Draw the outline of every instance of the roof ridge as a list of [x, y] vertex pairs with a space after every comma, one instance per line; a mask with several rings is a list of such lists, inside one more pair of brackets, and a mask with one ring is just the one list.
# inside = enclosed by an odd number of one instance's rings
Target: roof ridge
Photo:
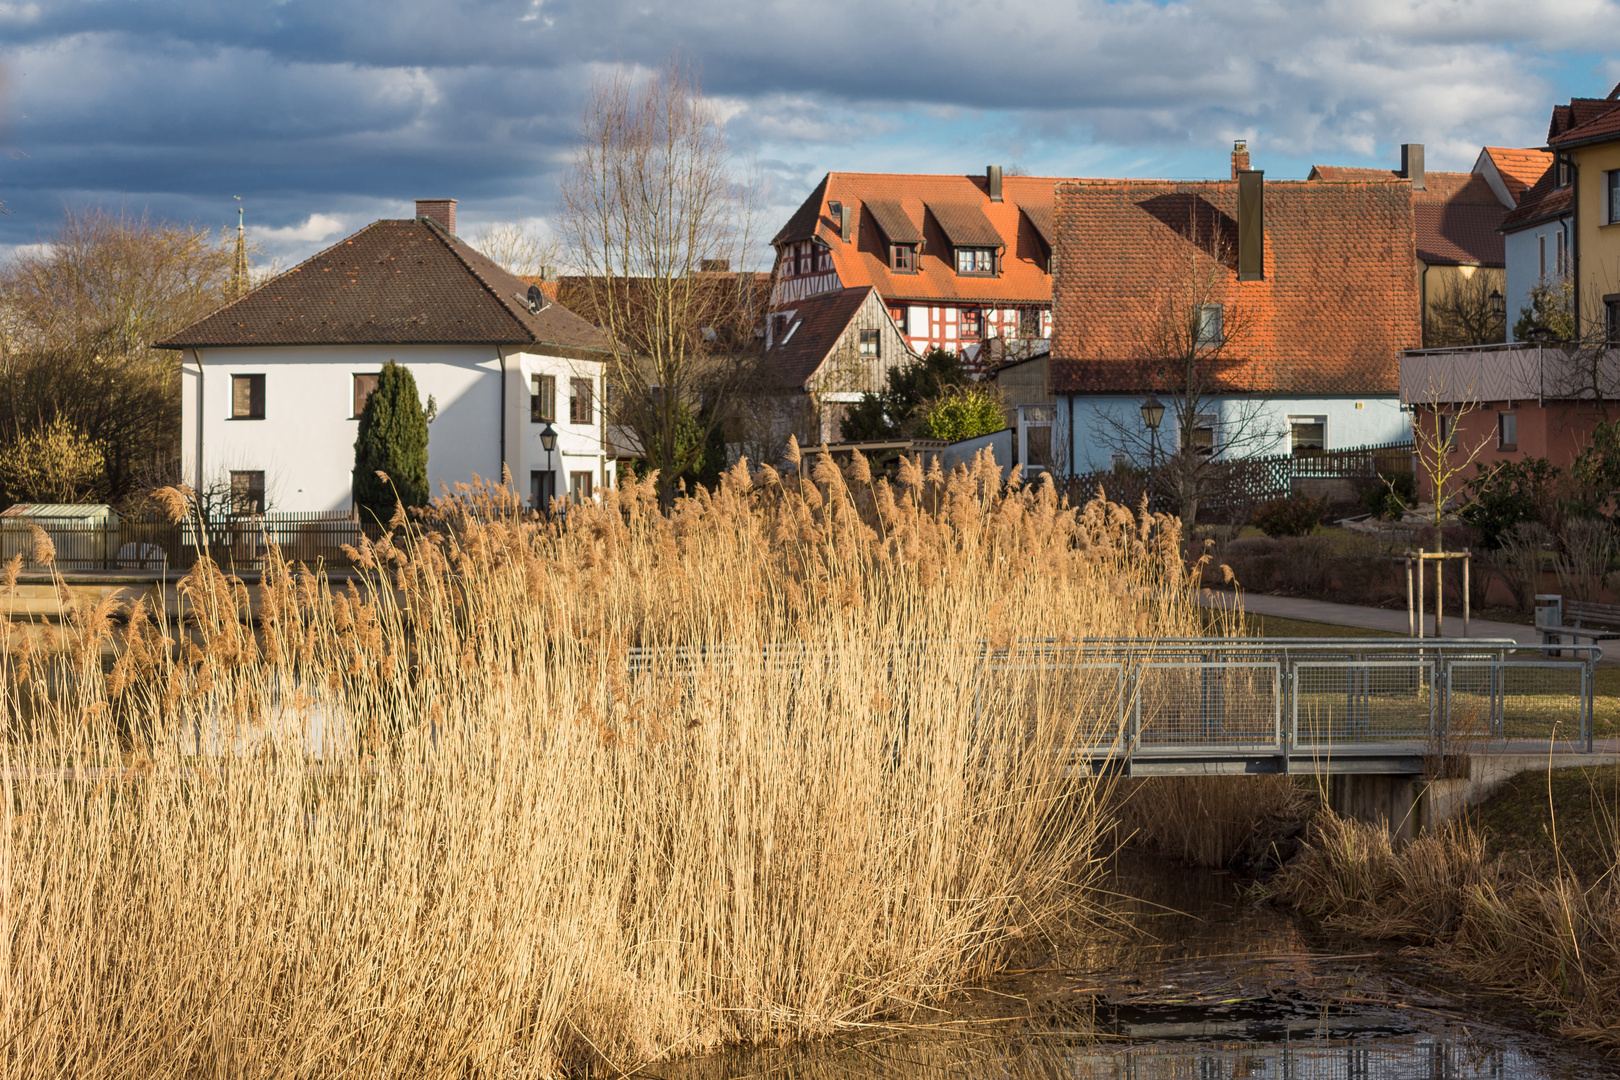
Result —
[[457, 247], [466, 247], [470, 250], [476, 250], [432, 218], [423, 217], [415, 219], [428, 225], [430, 230], [446, 247], [457, 260], [501, 306], [502, 312], [536, 343], [541, 339], [512, 308], [510, 303], [491, 282], [486, 279], [481, 271], [459, 251]]

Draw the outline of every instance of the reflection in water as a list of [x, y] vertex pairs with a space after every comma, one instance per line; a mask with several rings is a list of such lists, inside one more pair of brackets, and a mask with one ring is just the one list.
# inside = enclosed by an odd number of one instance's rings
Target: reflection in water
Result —
[[664, 1080], [738, 1080], [746, 1076], [787, 1080], [1240, 1080], [1577, 1080], [1620, 1076], [1620, 1071], [1591, 1051], [1502, 1026], [1489, 1007], [1455, 992], [1414, 961], [1360, 951], [1364, 946], [1320, 941], [1283, 913], [1251, 903], [1239, 880], [1138, 858], [1117, 863], [1112, 889], [1135, 900], [1120, 902], [1117, 931], [1031, 958], [1027, 974], [951, 1004], [944, 1016], [858, 1038], [777, 1051], [715, 1055], [653, 1069]]

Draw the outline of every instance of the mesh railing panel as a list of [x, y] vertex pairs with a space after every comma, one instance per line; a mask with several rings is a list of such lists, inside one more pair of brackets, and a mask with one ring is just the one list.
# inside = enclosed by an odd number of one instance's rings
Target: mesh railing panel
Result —
[[1293, 667], [1293, 735], [1296, 743], [1303, 746], [1323, 746], [1338, 743], [1426, 740], [1433, 733], [1436, 710], [1435, 667], [1430, 661], [1388, 661], [1331, 661], [1298, 663]]
[[1448, 665], [1449, 690], [1447, 736], [1452, 743], [1464, 743], [1470, 740], [1567, 739], [1573, 742], [1584, 737], [1588, 694], [1586, 665], [1576, 662], [1541, 661], [1472, 662], [1460, 661]]
[[1271, 746], [1280, 745], [1281, 686], [1279, 665], [1266, 662], [1217, 663], [1148, 663], [1138, 669], [1134, 702], [1139, 745], [1178, 744], [1207, 744]]

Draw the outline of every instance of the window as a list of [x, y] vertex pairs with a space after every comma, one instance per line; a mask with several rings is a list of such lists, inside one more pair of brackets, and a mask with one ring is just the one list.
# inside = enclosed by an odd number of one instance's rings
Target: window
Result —
[[1130, 468], [1131, 463], [1129, 455], [1123, 452], [1113, 452], [1110, 456], [1110, 465], [1112, 470], [1116, 472]]
[[579, 501], [591, 498], [593, 473], [589, 471], [575, 471], [569, 473], [569, 494], [575, 501]]
[[905, 273], [915, 273], [915, 249], [914, 245], [897, 244], [890, 247], [891, 269], [896, 272]]
[[531, 423], [555, 421], [556, 383], [555, 375], [531, 375]]
[[1607, 339], [1609, 344], [1620, 344], [1620, 296], [1604, 296], [1607, 327]]
[[1565, 155], [1559, 154], [1556, 158], [1556, 186], [1560, 188], [1568, 185], [1571, 181], [1571, 174], [1570, 163]]
[[1212, 347], [1221, 345], [1224, 341], [1223, 332], [1223, 306], [1218, 304], [1206, 304], [1200, 306], [1198, 313], [1197, 336], [1196, 343], [1197, 347]]
[[1320, 416], [1289, 416], [1292, 455], [1298, 457], [1319, 456], [1325, 452], [1325, 425], [1326, 417]]
[[879, 330], [873, 329], [861, 329], [859, 333], [859, 353], [863, 356], [880, 356], [881, 339]]
[[541, 512], [548, 512], [552, 501], [556, 494], [555, 488], [556, 472], [535, 470], [530, 472], [531, 508]]
[[1021, 338], [1037, 338], [1042, 336], [1042, 311], [1033, 307], [1019, 310], [1018, 317], [1018, 333]]
[[353, 383], [352, 387], [353, 397], [353, 407], [352, 418], [357, 418], [363, 413], [365, 405], [371, 394], [377, 387], [380, 377], [380, 373], [357, 373], [353, 375]]
[[900, 333], [904, 334], [907, 333], [907, 323], [908, 309], [905, 307], [890, 307], [888, 310], [890, 316]]
[[1546, 269], [1547, 265], [1546, 258], [1546, 235], [1538, 235], [1538, 255], [1539, 267], [1538, 280], [1545, 280], [1547, 275]]
[[1447, 451], [1454, 449], [1455, 435], [1455, 417], [1445, 413], [1437, 413], [1436, 420], [1437, 431], [1439, 439], [1440, 448]]
[[1517, 450], [1516, 423], [1516, 414], [1511, 412], [1498, 412], [1497, 417], [1497, 449], [1502, 450]]
[[1217, 417], [1212, 413], [1200, 413], [1195, 416], [1189, 434], [1189, 446], [1199, 456], [1208, 457], [1213, 456], [1216, 450], [1216, 440], [1215, 436]]
[[233, 514], [257, 514], [263, 512], [265, 504], [265, 472], [261, 470], [241, 471], [232, 470], [230, 474], [231, 496], [231, 509]]
[[1556, 273], [1561, 276], [1567, 272], [1567, 244], [1565, 231], [1561, 227], [1555, 232], [1556, 248]]
[[232, 375], [232, 419], [242, 419], [261, 420], [265, 418], [265, 376], [262, 374]]
[[1605, 205], [1606, 209], [1605, 220], [1606, 225], [1620, 223], [1620, 170], [1608, 170], [1604, 175]]
[[571, 378], [570, 383], [570, 422], [577, 424], [590, 424], [593, 420], [593, 387], [591, 378]]
[[995, 272], [994, 259], [994, 248], [956, 248], [957, 270], [958, 274], [991, 275]]
[[971, 308], [962, 308], [960, 312], [960, 338], [972, 340], [982, 338], [984, 333], [984, 314], [981, 309]]
[[1026, 470], [1051, 468], [1052, 463], [1052, 429], [1049, 424], [1045, 425], [1027, 427], [1025, 432]]

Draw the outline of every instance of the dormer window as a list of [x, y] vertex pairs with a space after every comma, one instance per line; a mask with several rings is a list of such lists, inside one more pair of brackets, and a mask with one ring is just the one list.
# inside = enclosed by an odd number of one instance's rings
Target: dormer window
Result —
[[1556, 158], [1556, 186], [1560, 188], [1570, 185], [1571, 180], [1571, 170], [1570, 163], [1566, 155], [1558, 154]]
[[989, 276], [995, 274], [995, 249], [986, 247], [957, 247], [956, 253], [958, 275], [972, 275]]
[[893, 244], [890, 248], [890, 266], [892, 271], [899, 273], [916, 273], [915, 256], [916, 249], [914, 244]]

